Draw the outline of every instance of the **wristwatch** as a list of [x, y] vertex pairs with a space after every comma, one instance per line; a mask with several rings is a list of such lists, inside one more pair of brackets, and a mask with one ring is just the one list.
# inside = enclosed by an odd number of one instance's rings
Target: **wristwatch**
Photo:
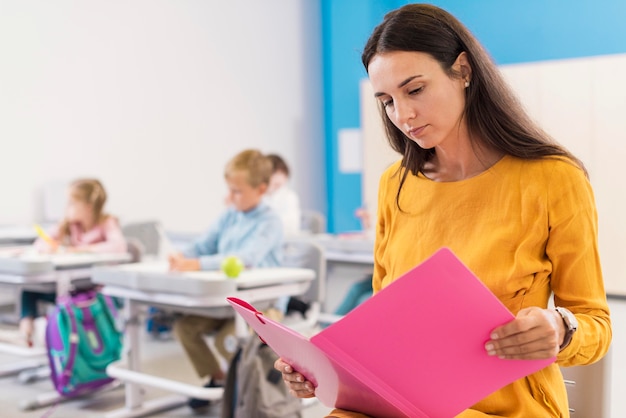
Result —
[[561, 307], [556, 307], [555, 309], [560, 315], [563, 320], [565, 327], [566, 332], [564, 336], [563, 343], [559, 346], [559, 351], [561, 351], [567, 347], [570, 343], [574, 334], [578, 327], [578, 322], [575, 316], [572, 312], [565, 308]]

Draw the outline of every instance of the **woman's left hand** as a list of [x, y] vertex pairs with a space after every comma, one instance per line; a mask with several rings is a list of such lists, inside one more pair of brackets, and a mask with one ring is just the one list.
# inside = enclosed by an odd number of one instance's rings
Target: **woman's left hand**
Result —
[[491, 334], [491, 339], [484, 344], [488, 354], [507, 359], [543, 359], [553, 357], [557, 355], [565, 334], [565, 326], [559, 313], [552, 309], [544, 309], [537, 307], [531, 307], [520, 310], [514, 320], [493, 330]]

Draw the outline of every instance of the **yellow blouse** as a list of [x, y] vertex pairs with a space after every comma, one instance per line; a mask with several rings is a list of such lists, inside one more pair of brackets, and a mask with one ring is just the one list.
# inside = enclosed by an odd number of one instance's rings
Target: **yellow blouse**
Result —
[[[531, 306], [547, 307], [550, 296], [554, 293], [555, 305], [566, 307], [576, 315], [579, 326], [570, 345], [558, 355], [557, 363], [498, 390], [458, 416], [463, 418], [482, 417], [569, 417], [567, 395], [559, 366], [590, 364], [602, 358], [609, 348], [612, 334], [597, 245], [597, 216], [592, 188], [582, 170], [563, 158], [547, 158], [540, 160], [526, 160], [505, 156], [488, 170], [472, 178], [455, 182], [435, 182], [421, 175], [408, 175], [401, 191], [398, 210], [396, 196], [401, 176], [398, 172], [399, 162], [387, 169], [380, 179], [373, 287], [376, 292], [444, 246], [449, 247], [490, 289], [515, 314], [523, 308]], [[330, 417], [364, 417], [353, 412], [334, 410]], [[397, 366], [403, 367], [399, 358]]]

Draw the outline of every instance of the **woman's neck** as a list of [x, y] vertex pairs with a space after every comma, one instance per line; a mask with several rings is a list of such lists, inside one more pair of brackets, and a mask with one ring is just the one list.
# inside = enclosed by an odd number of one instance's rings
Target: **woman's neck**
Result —
[[502, 158], [504, 154], [502, 151], [477, 145], [473, 146], [469, 143], [464, 147], [456, 147], [449, 151], [443, 147], [436, 147], [434, 157], [424, 166], [424, 175], [434, 181], [443, 182], [451, 182], [464, 180], [480, 174], [487, 170]]

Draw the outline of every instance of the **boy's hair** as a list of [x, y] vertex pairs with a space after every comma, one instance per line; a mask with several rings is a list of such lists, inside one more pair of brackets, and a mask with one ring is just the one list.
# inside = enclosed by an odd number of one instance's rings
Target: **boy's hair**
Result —
[[[95, 223], [99, 224], [105, 221], [109, 217], [103, 211], [107, 198], [107, 194], [102, 184], [99, 180], [92, 178], [81, 178], [73, 181], [69, 187], [69, 194], [72, 199], [92, 205]], [[69, 235], [69, 221], [64, 221], [60, 228], [59, 234], [61, 239]]]
[[288, 178], [290, 175], [290, 171], [288, 166], [284, 159], [280, 156], [276, 154], [269, 154], [268, 153], [267, 158], [269, 158], [272, 163], [273, 169], [273, 173], [279, 172], [283, 172]]
[[241, 152], [232, 158], [226, 165], [224, 173], [225, 178], [227, 178], [236, 172], [247, 172], [247, 181], [249, 185], [256, 188], [263, 184], [269, 184], [270, 178], [273, 172], [273, 165], [270, 159], [259, 151], [254, 149], [249, 149]]

